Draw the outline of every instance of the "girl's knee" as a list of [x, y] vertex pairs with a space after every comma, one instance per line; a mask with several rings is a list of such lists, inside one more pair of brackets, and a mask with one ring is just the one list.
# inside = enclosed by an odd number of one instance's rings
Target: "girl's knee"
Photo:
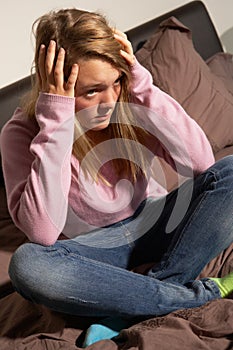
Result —
[[24, 286], [29, 286], [35, 284], [35, 281], [39, 280], [38, 272], [39, 272], [38, 266], [40, 266], [37, 249], [39, 251], [41, 246], [31, 243], [25, 243], [16, 250], [13, 255], [10, 262], [9, 267], [9, 275], [13, 285], [16, 290], [20, 292], [26, 287]]
[[56, 246], [44, 246], [32, 243], [26, 243], [18, 248], [13, 255], [9, 267], [9, 275], [13, 285], [16, 290], [17, 291], [26, 298], [37, 302], [46, 297], [52, 298], [57, 294], [58, 280], [62, 286], [63, 282], [61, 278], [61, 271], [60, 267], [63, 260], [62, 249], [58, 243]]
[[28, 261], [30, 258], [30, 248], [31, 244], [29, 243], [25, 243], [16, 250], [13, 255], [10, 262], [9, 269], [9, 274], [11, 278], [15, 275], [21, 275], [21, 271], [27, 270], [30, 265], [30, 262]]

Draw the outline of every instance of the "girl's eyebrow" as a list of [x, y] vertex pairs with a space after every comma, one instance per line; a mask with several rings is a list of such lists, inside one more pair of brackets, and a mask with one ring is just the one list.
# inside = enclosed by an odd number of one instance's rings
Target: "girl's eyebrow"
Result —
[[[81, 90], [84, 91], [94, 89], [99, 87], [103, 88], [107, 86], [107, 84], [103, 83], [99, 83], [89, 84], [85, 85], [85, 82], [84, 84], [81, 84], [77, 87]], [[123, 74], [121, 72], [119, 75], [114, 81], [115, 82], [120, 79], [121, 79], [121, 78]]]
[[82, 84], [84, 85], [77, 86], [77, 90], [76, 90], [78, 94], [85, 94], [89, 92], [89, 91], [105, 89], [106, 88], [106, 84], [101, 83], [97, 84], [99, 83], [95, 84], [92, 84], [88, 85]]
[[85, 90], [94, 89], [101, 86], [102, 87], [106, 86], [106, 84], [102, 83], [95, 83], [97, 84], [84, 85], [86, 84], [80, 85], [79, 84], [79, 88], [82, 90]]

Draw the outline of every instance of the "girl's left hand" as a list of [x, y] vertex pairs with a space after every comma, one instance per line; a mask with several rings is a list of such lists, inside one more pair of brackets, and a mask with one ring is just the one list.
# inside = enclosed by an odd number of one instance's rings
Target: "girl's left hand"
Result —
[[122, 48], [122, 50], [120, 50], [120, 52], [122, 56], [127, 62], [131, 67], [133, 65], [135, 61], [135, 57], [133, 53], [133, 49], [131, 43], [127, 38], [127, 35], [119, 30], [115, 29], [114, 28], [113, 32], [115, 39], [121, 44]]
[[65, 96], [74, 97], [75, 93], [75, 85], [77, 80], [79, 67], [76, 63], [72, 66], [70, 74], [66, 82], [64, 76], [65, 49], [60, 48], [56, 59], [56, 41], [51, 40], [47, 48], [42, 44], [40, 48], [38, 63], [38, 72], [39, 86], [41, 91], [52, 94], [56, 94]]

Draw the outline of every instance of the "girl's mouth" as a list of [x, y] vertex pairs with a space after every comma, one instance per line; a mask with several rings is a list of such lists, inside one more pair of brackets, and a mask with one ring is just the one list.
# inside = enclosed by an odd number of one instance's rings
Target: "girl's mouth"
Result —
[[104, 121], [108, 119], [109, 117], [110, 119], [110, 114], [105, 114], [107, 115], [99, 116], [95, 117], [95, 119], [97, 119], [99, 121]]

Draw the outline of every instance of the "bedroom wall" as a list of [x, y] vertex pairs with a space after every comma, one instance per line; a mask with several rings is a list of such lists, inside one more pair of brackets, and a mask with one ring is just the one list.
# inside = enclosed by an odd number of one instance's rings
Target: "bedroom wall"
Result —
[[[112, 24], [124, 31], [162, 14], [177, 7], [189, 2], [189, 0], [118, 0], [114, 2], [107, 0], [43, 0], [37, 1], [25, 0], [17, 1], [9, 0], [1, 3], [0, 20], [1, 55], [0, 76], [0, 88], [9, 84], [30, 74], [30, 69], [33, 56], [33, 47], [30, 34], [32, 22], [38, 17], [44, 13], [54, 8], [65, 7], [77, 7], [89, 10], [100, 10], [110, 19]], [[233, 52], [233, 20], [232, 16], [233, 10], [233, 0], [202, 0], [207, 7], [225, 46], [228, 52]]]

